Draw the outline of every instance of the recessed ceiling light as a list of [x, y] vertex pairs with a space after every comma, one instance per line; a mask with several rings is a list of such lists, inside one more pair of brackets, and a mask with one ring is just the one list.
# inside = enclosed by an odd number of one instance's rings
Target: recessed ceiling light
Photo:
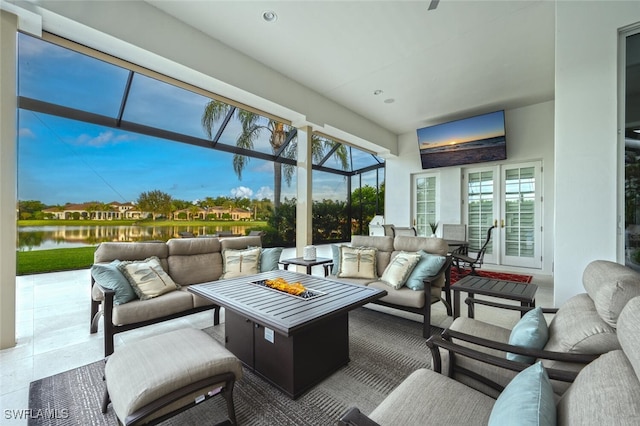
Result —
[[372, 93], [375, 95], [379, 95], [383, 93], [383, 90], [377, 89], [379, 90], [376, 90]]
[[384, 102], [385, 103], [390, 104], [396, 101], [394, 100], [396, 99], [391, 98], [387, 98], [389, 99], [385, 99]]
[[263, 11], [262, 18], [267, 22], [275, 22], [278, 18], [277, 14], [273, 11], [265, 11], [264, 13]]

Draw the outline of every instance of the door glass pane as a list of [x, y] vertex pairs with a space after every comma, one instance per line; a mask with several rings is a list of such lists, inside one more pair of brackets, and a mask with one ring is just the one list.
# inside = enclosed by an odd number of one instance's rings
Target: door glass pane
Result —
[[509, 169], [505, 171], [505, 203], [504, 207], [505, 215], [504, 231], [505, 245], [505, 252], [506, 256], [527, 257], [533, 257], [535, 250], [534, 232], [535, 220], [535, 167]]
[[[493, 221], [493, 197], [494, 199], [493, 190], [494, 186], [493, 177], [493, 171], [476, 172], [469, 173], [468, 182], [468, 215], [467, 219], [468, 231], [469, 250], [473, 252], [479, 251], [486, 239], [487, 232]], [[492, 242], [490, 242], [485, 253], [493, 254], [493, 249]]]
[[635, 34], [626, 38], [625, 101], [625, 155], [624, 160], [625, 164], [625, 205], [624, 209], [625, 227], [625, 264], [640, 271], [640, 129], [640, 34]]
[[429, 177], [422, 177], [416, 178], [416, 224], [417, 234], [421, 236], [428, 236], [432, 234], [429, 224], [436, 223], [436, 176], [431, 176]]

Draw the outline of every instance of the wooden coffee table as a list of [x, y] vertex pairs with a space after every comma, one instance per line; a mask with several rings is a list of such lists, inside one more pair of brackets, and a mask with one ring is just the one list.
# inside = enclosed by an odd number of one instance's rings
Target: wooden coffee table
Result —
[[[523, 307], [535, 307], [535, 297], [538, 287], [536, 284], [515, 282], [482, 277], [473, 275], [468, 275], [463, 278], [450, 287], [454, 295], [453, 317], [454, 319], [460, 316], [460, 291], [467, 292], [471, 298], [476, 294], [489, 296], [512, 300], [519, 301]], [[473, 308], [469, 305], [468, 312], [469, 319], [474, 317]]]
[[[279, 270], [262, 273], [246, 277], [222, 280], [189, 286], [189, 290], [225, 308], [225, 346], [240, 359], [246, 366], [294, 399], [349, 362], [348, 311], [387, 295], [386, 291], [288, 271]], [[282, 277], [289, 282], [299, 282], [319, 295], [307, 300], [253, 283], [257, 281]]]

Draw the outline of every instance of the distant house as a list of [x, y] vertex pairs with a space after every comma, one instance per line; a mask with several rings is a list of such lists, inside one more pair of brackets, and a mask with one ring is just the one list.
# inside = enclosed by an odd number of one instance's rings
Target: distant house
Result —
[[240, 208], [226, 208], [219, 206], [215, 206], [207, 208], [197, 207], [197, 210], [192, 207], [175, 211], [172, 215], [174, 220], [187, 220], [191, 219], [210, 220], [220, 219], [243, 220], [251, 220], [252, 215], [251, 211]]
[[74, 219], [99, 220], [130, 219], [139, 219], [148, 215], [147, 213], [137, 210], [136, 205], [130, 202], [122, 203], [115, 201], [109, 203], [103, 204], [92, 202], [77, 204], [66, 204], [65, 206], [48, 208], [43, 210], [43, 212], [52, 215], [52, 218], [65, 220]]

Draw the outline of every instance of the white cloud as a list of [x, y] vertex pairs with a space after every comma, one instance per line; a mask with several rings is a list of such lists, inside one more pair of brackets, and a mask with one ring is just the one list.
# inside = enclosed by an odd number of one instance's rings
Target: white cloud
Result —
[[111, 130], [102, 132], [97, 136], [93, 136], [86, 134], [82, 134], [77, 138], [77, 142], [82, 145], [86, 145], [90, 146], [97, 147], [103, 146], [108, 144], [121, 142], [134, 139], [136, 138], [132, 135], [122, 134], [117, 135]]
[[240, 187], [232, 188], [230, 191], [233, 197], [242, 198], [251, 198], [253, 194], [253, 191], [249, 188], [242, 186], [238, 186]]
[[257, 191], [256, 196], [255, 198], [259, 200], [266, 198], [272, 201], [273, 201], [274, 197], [274, 191], [268, 186], [263, 186]]
[[31, 129], [27, 128], [20, 128], [18, 133], [19, 137], [22, 137], [35, 138], [35, 134], [34, 133]]

